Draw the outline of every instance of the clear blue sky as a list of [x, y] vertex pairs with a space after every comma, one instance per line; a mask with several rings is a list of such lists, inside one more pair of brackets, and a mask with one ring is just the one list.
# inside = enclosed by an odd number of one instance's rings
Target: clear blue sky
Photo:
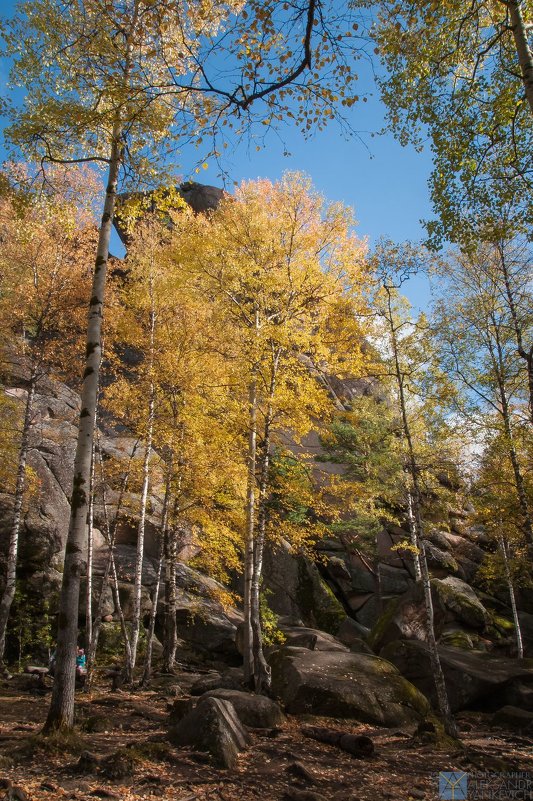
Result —
[[[287, 126], [280, 133], [281, 138], [271, 131], [264, 149], [256, 153], [254, 142], [249, 147], [244, 141], [232, 151], [224, 151], [224, 170], [236, 181], [266, 177], [276, 180], [287, 170], [303, 171], [310, 175], [316, 187], [330, 200], [343, 202], [352, 207], [359, 224], [356, 232], [372, 244], [381, 236], [398, 241], [409, 239], [415, 241], [425, 235], [420, 220], [431, 216], [427, 186], [431, 163], [429, 150], [417, 154], [413, 148], [400, 146], [391, 135], [372, 137], [383, 125], [383, 111], [377, 97], [370, 96], [367, 102], [356, 103], [349, 112], [349, 122], [361, 137], [344, 138], [335, 122], [307, 141], [298, 130]], [[213, 162], [199, 175], [189, 175], [199, 155], [196, 150], [182, 152], [178, 169], [185, 178], [191, 177], [205, 183], [221, 185], [217, 165]], [[417, 306], [425, 307], [429, 296], [427, 283], [420, 278], [405, 287], [406, 293]], [[4, 93], [8, 65], [0, 64], [0, 93]], [[370, 78], [361, 77], [361, 94], [374, 92]], [[9, 16], [15, 4], [13, 0], [3, 0], [2, 16]], [[116, 240], [113, 249], [118, 252]], [[0, 143], [0, 159], [3, 152]], [[292, 155], [284, 156], [286, 150]]]

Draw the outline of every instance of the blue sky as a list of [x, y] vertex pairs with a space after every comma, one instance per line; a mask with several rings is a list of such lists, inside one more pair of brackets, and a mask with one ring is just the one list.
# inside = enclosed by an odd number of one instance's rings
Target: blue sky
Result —
[[[331, 201], [342, 201], [354, 209], [358, 225], [357, 232], [372, 244], [381, 236], [398, 241], [420, 239], [425, 234], [420, 220], [431, 216], [427, 185], [431, 162], [429, 150], [418, 153], [412, 147], [401, 147], [390, 134], [372, 137], [372, 133], [380, 130], [384, 121], [383, 110], [369, 76], [361, 78], [361, 95], [369, 94], [368, 101], [356, 103], [349, 111], [349, 123], [360, 135], [345, 139], [335, 122], [308, 140], [297, 130], [287, 125], [278, 135], [271, 131], [264, 149], [256, 153], [255, 145], [244, 142], [224, 152], [224, 169], [234, 181], [264, 177], [276, 180], [287, 170], [300, 170], [310, 175], [317, 189]], [[421, 278], [405, 286], [406, 294], [416, 306], [426, 307], [429, 297], [427, 282]], [[199, 155], [195, 150], [182, 151], [178, 170], [187, 179]], [[207, 170], [191, 177], [205, 183], [221, 185], [217, 164], [210, 162]], [[4, 0], [1, 16], [9, 16], [15, 4], [13, 0]], [[0, 82], [3, 91], [7, 75], [7, 64], [0, 64]], [[4, 153], [0, 143], [0, 159]], [[118, 252], [116, 240], [113, 249]]]

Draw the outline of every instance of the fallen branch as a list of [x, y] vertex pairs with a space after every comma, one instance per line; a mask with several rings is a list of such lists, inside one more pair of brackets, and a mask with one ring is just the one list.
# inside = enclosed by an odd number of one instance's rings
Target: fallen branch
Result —
[[310, 726], [302, 728], [302, 733], [306, 736], [321, 742], [336, 746], [349, 753], [356, 758], [370, 758], [374, 753], [374, 745], [372, 740], [367, 736], [348, 733], [339, 730], [322, 727], [317, 727]]

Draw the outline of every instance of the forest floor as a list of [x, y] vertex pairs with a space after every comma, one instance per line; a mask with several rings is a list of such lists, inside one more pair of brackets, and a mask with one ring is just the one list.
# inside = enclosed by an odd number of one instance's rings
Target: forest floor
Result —
[[[35, 801], [117, 799], [127, 801], [162, 798], [171, 801], [283, 801], [368, 801], [452, 798], [452, 794], [439, 794], [438, 776], [441, 771], [467, 772], [471, 786], [467, 797], [503, 800], [533, 798], [528, 792], [523, 793], [520, 774], [533, 780], [533, 741], [523, 736], [490, 729], [488, 714], [464, 713], [458, 717], [462, 744], [440, 748], [413, 736], [413, 729], [386, 729], [323, 718], [289, 717], [281, 730], [253, 732], [251, 748], [241, 754], [235, 770], [214, 769], [203, 755], [170, 746], [166, 737], [169, 703], [174, 699], [162, 688], [142, 692], [114, 691], [99, 685], [91, 692], [78, 691], [76, 704], [81, 731], [68, 741], [49, 741], [37, 736], [45, 719], [50, 695], [38, 695], [18, 677], [0, 683], [0, 798], [9, 801]], [[305, 738], [302, 726], [311, 722], [368, 735], [374, 740], [375, 756], [361, 761], [334, 747]], [[117, 752], [128, 755], [125, 776], [112, 778], [117, 759], [104, 760]], [[174, 681], [184, 690], [198, 675], [178, 675]], [[83, 751], [97, 758], [92, 766], [90, 757], [84, 756], [84, 768], [77, 764]], [[466, 796], [456, 792], [456, 801]]]

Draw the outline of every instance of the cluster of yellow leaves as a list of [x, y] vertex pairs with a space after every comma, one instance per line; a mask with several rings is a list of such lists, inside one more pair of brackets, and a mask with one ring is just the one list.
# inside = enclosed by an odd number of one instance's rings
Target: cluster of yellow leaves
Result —
[[[296, 442], [333, 411], [333, 402], [322, 379], [328, 370], [354, 376], [363, 363], [361, 315], [365, 308], [367, 277], [363, 243], [354, 236], [351, 212], [339, 204], [328, 205], [303, 175], [286, 175], [280, 182], [258, 181], [245, 184], [209, 216], [195, 216], [189, 209], [173, 209], [171, 200], [162, 209], [155, 198], [148, 203], [155, 212], [133, 226], [127, 276], [118, 280], [107, 322], [108, 359], [116, 375], [103, 394], [106, 407], [142, 440], [146, 438], [151, 387], [155, 394], [154, 444], [156, 456], [152, 464], [152, 484], [161, 490], [168, 465], [172, 463], [172, 505], [175, 524], [187, 524], [202, 547], [203, 566], [218, 575], [237, 566], [244, 525], [247, 466], [246, 447], [249, 423], [248, 390], [251, 380], [257, 380], [259, 439], [267, 416], [271, 419], [271, 447], [280, 446], [289, 434]], [[321, 506], [314, 482], [303, 482], [285, 465], [287, 493], [299, 507]], [[296, 543], [320, 534], [320, 525], [310, 526], [284, 506], [283, 534]], [[273, 529], [279, 529], [280, 509], [272, 509]], [[129, 219], [139, 216], [136, 199]]]

